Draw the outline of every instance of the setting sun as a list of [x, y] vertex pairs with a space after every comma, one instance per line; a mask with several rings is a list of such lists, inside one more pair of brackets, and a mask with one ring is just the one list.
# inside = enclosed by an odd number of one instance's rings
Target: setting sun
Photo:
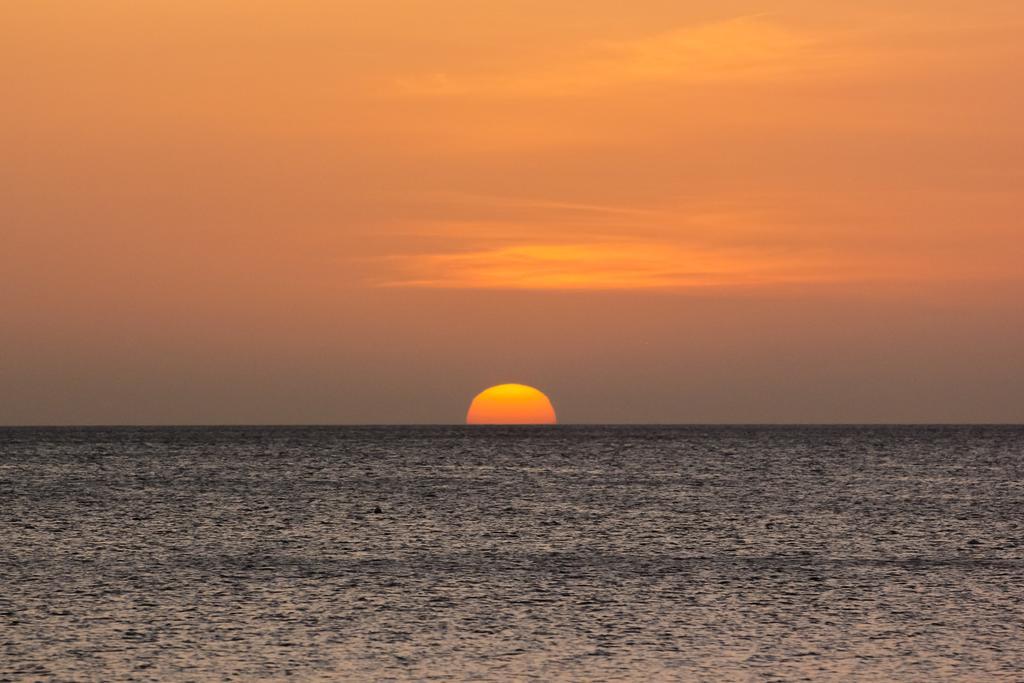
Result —
[[486, 389], [474, 398], [468, 411], [466, 420], [467, 424], [553, 424], [557, 423], [555, 411], [548, 397], [542, 392], [532, 387], [520, 384], [503, 384]]

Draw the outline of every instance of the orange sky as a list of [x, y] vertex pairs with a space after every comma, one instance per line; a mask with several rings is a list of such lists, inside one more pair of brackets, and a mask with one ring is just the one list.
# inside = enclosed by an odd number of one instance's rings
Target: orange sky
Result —
[[356, 1], [38, 0], [0, 4], [0, 311], [0, 423], [459, 422], [475, 393], [498, 382], [526, 382], [550, 394], [562, 422], [1024, 421], [1024, 87], [1024, 4], [1014, 1], [604, 1], [360, 0]]

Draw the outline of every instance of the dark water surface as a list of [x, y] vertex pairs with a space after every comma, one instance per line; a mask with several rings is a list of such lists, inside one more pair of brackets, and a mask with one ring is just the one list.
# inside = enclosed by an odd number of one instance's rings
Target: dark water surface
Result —
[[241, 679], [594, 680], [1024, 680], [1024, 428], [986, 428], [407, 428], [0, 429], [0, 680], [210, 680]]

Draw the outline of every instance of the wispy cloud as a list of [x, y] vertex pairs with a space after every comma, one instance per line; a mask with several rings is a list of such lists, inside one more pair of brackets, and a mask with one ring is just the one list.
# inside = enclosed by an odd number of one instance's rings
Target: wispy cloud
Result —
[[576, 94], [638, 84], [653, 83], [785, 78], [822, 69], [835, 64], [840, 55], [831, 54], [823, 41], [772, 21], [763, 14], [696, 26], [688, 26], [630, 41], [592, 43], [580, 53], [542, 66], [506, 73], [459, 73], [439, 72], [399, 80], [399, 89], [407, 94], [430, 95], [501, 95], [516, 96]]
[[407, 233], [416, 250], [377, 259], [384, 275], [373, 282], [380, 287], [546, 290], [677, 290], [714, 287], [739, 287], [833, 280], [839, 275], [835, 263], [828, 263], [820, 242], [788, 231], [785, 239], [772, 230], [779, 218], [750, 207], [736, 207], [708, 200], [680, 205], [620, 205], [615, 203], [460, 193], [446, 193], [431, 197], [437, 203], [435, 217], [410, 223]]
[[819, 281], [829, 279], [820, 258], [812, 258], [809, 254], [728, 249], [698, 249], [663, 243], [636, 241], [522, 244], [457, 252], [396, 256], [389, 259], [397, 275], [382, 284], [386, 286], [430, 288], [549, 290], [627, 290], [743, 286]]

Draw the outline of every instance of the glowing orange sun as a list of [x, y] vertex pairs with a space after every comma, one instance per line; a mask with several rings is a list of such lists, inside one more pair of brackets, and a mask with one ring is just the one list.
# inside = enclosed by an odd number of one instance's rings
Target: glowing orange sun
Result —
[[542, 392], [532, 387], [520, 384], [502, 384], [487, 389], [476, 396], [471, 403], [466, 419], [467, 424], [556, 424], [555, 411], [548, 397]]

